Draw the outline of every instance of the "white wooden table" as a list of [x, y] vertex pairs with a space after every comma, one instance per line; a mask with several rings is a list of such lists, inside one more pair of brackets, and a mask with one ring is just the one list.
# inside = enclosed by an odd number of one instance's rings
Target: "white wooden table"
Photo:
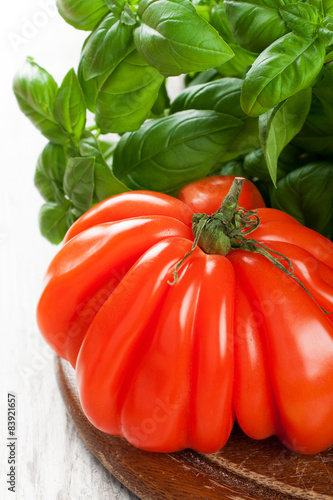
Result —
[[[77, 65], [82, 42], [86, 35], [68, 26], [55, 11], [55, 0], [19, 0], [3, 5], [0, 20], [1, 46], [0, 97], [1, 102], [0, 159], [0, 261], [1, 381], [0, 408], [1, 431], [0, 440], [0, 499], [41, 500], [104, 500], [108, 499], [127, 500], [136, 498], [108, 473], [93, 456], [80, 439], [68, 418], [55, 379], [52, 353], [43, 340], [36, 326], [35, 311], [44, 272], [56, 249], [39, 235], [37, 216], [42, 200], [32, 183], [37, 158], [47, 141], [29, 122], [19, 110], [11, 89], [13, 76], [27, 55], [33, 56], [38, 63], [49, 71], [59, 83], [70, 68]], [[16, 494], [7, 490], [6, 475], [9, 471], [7, 439], [7, 392], [14, 392], [17, 399], [15, 456], [16, 462]]]

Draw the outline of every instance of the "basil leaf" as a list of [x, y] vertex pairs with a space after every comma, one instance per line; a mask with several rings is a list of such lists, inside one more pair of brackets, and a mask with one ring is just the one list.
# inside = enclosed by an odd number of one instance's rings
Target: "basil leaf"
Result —
[[236, 41], [244, 48], [252, 52], [261, 52], [275, 41], [290, 31], [287, 25], [280, 15], [279, 11], [280, 7], [290, 2], [287, 0], [225, 0], [224, 3], [226, 14], [232, 33]]
[[94, 167], [95, 161], [94, 157], [82, 158], [79, 157], [75, 158], [70, 158], [68, 161], [67, 167], [65, 171], [63, 182], [63, 187], [65, 193], [71, 201], [73, 206], [82, 214], [88, 210], [91, 207], [94, 187]]
[[323, 65], [325, 54], [325, 46], [317, 39], [311, 39], [300, 37], [293, 33], [289, 33], [275, 42], [262, 52], [246, 75], [242, 89], [241, 104], [245, 112], [251, 116], [257, 116], [264, 113], [284, 100], [311, 85], [314, 79], [319, 73]]
[[57, 202], [64, 197], [63, 188], [63, 177], [67, 163], [67, 155], [64, 147], [48, 143], [38, 158], [34, 179], [34, 183], [43, 198], [47, 201]]
[[170, 107], [170, 100], [167, 92], [166, 85], [166, 80], [164, 79], [161, 86], [160, 86], [156, 100], [151, 110], [152, 114], [156, 116], [159, 116], [163, 114], [165, 109]]
[[323, 105], [318, 98], [314, 95], [312, 99], [311, 108], [305, 123], [300, 133], [293, 139], [293, 143], [298, 146], [303, 148], [306, 151], [314, 153], [319, 153], [325, 156], [329, 156], [333, 154], [333, 123], [330, 118], [326, 114], [326, 105]]
[[236, 78], [225, 78], [199, 85], [188, 87], [177, 96], [171, 105], [170, 112], [173, 113], [184, 110], [194, 109], [201, 110], [213, 110], [221, 113], [230, 114], [238, 118], [243, 118], [246, 116], [240, 105], [240, 97], [243, 80]]
[[231, 175], [243, 177], [245, 176], [243, 165], [243, 162], [239, 160], [231, 160], [226, 163], [219, 168], [216, 173], [218, 175]]
[[80, 60], [78, 68], [78, 80], [81, 88], [83, 92], [87, 108], [93, 113], [95, 112], [95, 107], [98, 93], [101, 88], [103, 84], [111, 73], [113, 71], [114, 67], [109, 68], [106, 72], [98, 76], [87, 81], [83, 77], [82, 60]]
[[317, 8], [311, 5], [306, 3], [294, 3], [285, 5], [281, 7], [279, 11], [282, 18], [286, 23], [287, 25], [295, 34], [306, 37], [313, 37], [316, 35], [321, 19], [320, 13]]
[[81, 57], [82, 73], [84, 79], [87, 80], [103, 74], [110, 68], [115, 66], [133, 49], [132, 45], [133, 41], [133, 25], [124, 24], [121, 20], [121, 12], [116, 14], [111, 12], [101, 22], [88, 39], [83, 49]]
[[110, 11], [118, 13], [122, 11], [125, 3], [125, 0], [104, 0], [104, 2], [109, 9]]
[[14, 77], [13, 88], [17, 101], [21, 110], [31, 121], [42, 134], [53, 143], [65, 145], [69, 140], [65, 132], [58, 124], [53, 114], [54, 103], [58, 89], [56, 82], [51, 75], [32, 60], [29, 57], [26, 62]]
[[[308, 155], [305, 155], [303, 150], [300, 149], [289, 143], [282, 151], [279, 156], [276, 175], [278, 180], [287, 175], [291, 171], [309, 162]], [[244, 172], [246, 177], [254, 177], [259, 178], [263, 181], [268, 181], [271, 185], [271, 179], [263, 152], [261, 148], [258, 148], [245, 156], [244, 161]]]
[[165, 76], [174, 76], [193, 71], [203, 71], [209, 68], [221, 65], [233, 56], [233, 52], [225, 42], [221, 39], [216, 30], [199, 16], [192, 5], [188, 0], [140, 0], [138, 13], [141, 18], [142, 23], [134, 32], [134, 40], [136, 48], [143, 58]]
[[323, 114], [326, 116], [328, 121], [333, 128], [333, 63], [328, 64], [324, 65], [319, 78], [313, 88], [313, 92], [315, 96], [319, 99], [322, 105], [323, 110]]
[[328, 14], [333, 15], [333, 0], [321, 0], [321, 3], [323, 8], [324, 14]]
[[219, 3], [212, 8], [210, 15], [210, 23], [218, 32], [223, 39], [228, 43], [235, 43], [235, 40], [232, 34], [226, 14], [224, 6], [224, 3]]
[[217, 68], [220, 74], [225, 77], [243, 77], [247, 66], [251, 66], [257, 57], [257, 54], [247, 50], [237, 44], [232, 34], [228, 21], [224, 7], [224, 4], [218, 4], [212, 9], [210, 22], [217, 30], [221, 36], [229, 45], [235, 55], [233, 58]]
[[185, 75], [185, 86], [188, 87], [196, 85], [200, 85], [217, 79], [221, 79], [220, 75], [216, 69], [212, 68], [206, 71], [193, 74], [189, 74]]
[[102, 133], [114, 132], [115, 133], [122, 133], [138, 129], [147, 117], [157, 97], [159, 89], [164, 79], [162, 75], [142, 58], [135, 49], [121, 62], [108, 78], [98, 93], [96, 104], [96, 122]]
[[278, 158], [282, 150], [301, 129], [309, 112], [311, 103], [312, 91], [310, 87], [287, 99], [275, 108], [267, 112], [259, 117], [259, 134], [261, 146], [266, 160], [267, 167], [274, 185], [276, 186], [277, 174], [277, 168]]
[[107, 164], [108, 166], [112, 166], [113, 153], [117, 145], [117, 141], [111, 141], [103, 139], [95, 139], [95, 143], [96, 143], [103, 158]]
[[176, 97], [171, 106], [170, 113], [180, 112], [179, 111], [192, 109], [211, 110], [233, 116], [239, 119], [244, 119], [243, 124], [234, 138], [229, 145], [223, 156], [224, 161], [228, 161], [252, 150], [258, 146], [258, 120], [246, 117], [240, 105], [240, 97], [243, 80], [235, 78], [224, 78], [219, 80], [213, 81], [202, 85], [192, 86], [188, 87]]
[[78, 29], [90, 31], [94, 29], [98, 22], [105, 16], [108, 11], [108, 9], [103, 0], [57, 0], [57, 6], [60, 14], [67, 23]]
[[241, 127], [243, 123], [234, 117], [217, 113], [213, 111], [201, 111], [193, 110], [180, 112], [172, 115], [145, 123], [138, 131], [122, 136], [114, 153], [113, 167], [115, 175], [133, 189], [150, 189], [165, 192], [173, 192], [187, 183], [200, 178], [208, 174], [211, 168], [223, 154]]
[[243, 119], [243, 126], [239, 132], [231, 143], [228, 147], [226, 152], [223, 156], [224, 161], [228, 161], [250, 152], [257, 148], [259, 146], [258, 129], [258, 118], [248, 118]]
[[135, 25], [137, 21], [135, 16], [129, 5], [130, 4], [125, 3], [123, 11], [121, 13], [121, 22], [126, 25], [131, 26]]
[[43, 204], [39, 212], [39, 225], [41, 234], [53, 244], [59, 244], [63, 239], [71, 223], [68, 219], [68, 212], [70, 205], [68, 201], [68, 207], [64, 206], [60, 206], [53, 202], [48, 202]]
[[333, 165], [332, 161], [320, 161], [322, 162], [312, 163], [291, 172], [277, 183], [277, 190], [273, 189], [271, 193], [271, 202], [273, 207], [284, 211], [290, 214], [300, 222], [329, 238], [333, 237], [333, 200], [332, 196], [333, 188]]
[[320, 40], [327, 46], [333, 44], [333, 15], [328, 15], [322, 22], [321, 26], [318, 31], [318, 35]]
[[257, 57], [258, 54], [249, 51], [239, 46], [234, 43], [230, 43], [230, 46], [233, 51], [235, 55], [232, 59], [221, 66], [216, 68], [222, 77], [244, 77], [247, 68], [251, 66]]
[[74, 70], [72, 68], [65, 77], [56, 95], [54, 106], [54, 115], [59, 124], [60, 124], [73, 139], [74, 143], [77, 144], [84, 130], [86, 121], [86, 108], [84, 96]]
[[215, 3], [215, 0], [191, 0], [191, 1], [195, 8], [198, 14], [204, 19], [209, 22], [210, 14], [212, 7]]
[[[245, 156], [243, 164], [244, 170], [244, 175], [247, 177], [257, 177], [266, 182], [271, 181], [271, 179], [263, 152], [261, 148], [259, 148], [249, 153]], [[277, 169], [277, 176], [279, 176], [279, 169]]]
[[116, 178], [106, 161], [104, 155], [102, 155], [100, 147], [95, 137], [91, 132], [85, 131], [85, 132], [79, 146], [80, 155], [84, 158], [94, 157], [95, 161], [94, 170], [94, 179], [93, 183], [94, 187], [93, 202], [97, 202], [112, 196], [129, 190], [125, 185]]

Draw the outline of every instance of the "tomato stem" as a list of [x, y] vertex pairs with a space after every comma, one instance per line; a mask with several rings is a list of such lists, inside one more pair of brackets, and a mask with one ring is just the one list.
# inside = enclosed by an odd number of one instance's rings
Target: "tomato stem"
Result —
[[[206, 254], [216, 254], [225, 256], [232, 251], [238, 249], [255, 253], [258, 253], [263, 256], [279, 269], [292, 278], [304, 289], [313, 300], [315, 300], [311, 293], [304, 285], [294, 274], [293, 264], [288, 257], [278, 252], [267, 247], [261, 243], [247, 236], [260, 226], [260, 219], [255, 211], [247, 210], [238, 206], [239, 197], [245, 179], [240, 177], [236, 177], [233, 182], [228, 193], [224, 199], [218, 211], [211, 215], [204, 214], [194, 214], [192, 221], [192, 229], [194, 237], [194, 241], [191, 250], [176, 264], [173, 275], [175, 281], [167, 283], [173, 286], [178, 280], [178, 269], [183, 263], [193, 252], [198, 245]], [[320, 306], [319, 307], [327, 314], [333, 314], [328, 312]]]
[[242, 188], [245, 180], [245, 178], [241, 177], [235, 177], [231, 186], [227, 194], [223, 200], [220, 209], [214, 214], [222, 213], [225, 217], [226, 221], [228, 220], [231, 222], [234, 216], [235, 211], [238, 207], [239, 198], [241, 193]]

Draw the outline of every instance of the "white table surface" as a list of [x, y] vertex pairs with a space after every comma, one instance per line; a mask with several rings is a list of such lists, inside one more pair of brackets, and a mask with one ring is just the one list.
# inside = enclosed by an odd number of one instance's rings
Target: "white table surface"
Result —
[[[0, 97], [1, 102], [0, 161], [0, 306], [1, 335], [0, 454], [1, 463], [0, 499], [41, 500], [113, 500], [125, 500], [137, 498], [130, 493], [104, 469], [82, 442], [68, 417], [55, 380], [52, 353], [43, 340], [36, 326], [35, 311], [44, 272], [56, 249], [40, 235], [37, 222], [38, 212], [42, 199], [33, 185], [33, 178], [37, 157], [47, 142], [20, 111], [11, 89], [13, 76], [28, 55], [33, 56], [36, 62], [47, 69], [59, 83], [70, 68], [77, 65], [81, 46], [86, 34], [68, 26], [54, 10], [55, 0], [18, 0], [3, 3], [0, 20], [1, 46]], [[8, 491], [5, 477], [9, 470], [7, 440], [7, 392], [15, 392], [17, 399], [17, 440], [16, 453], [17, 463], [16, 494]], [[43, 6], [48, 5], [50, 13], [46, 17], [39, 14], [46, 11]], [[36, 28], [35, 23], [45, 25]]]

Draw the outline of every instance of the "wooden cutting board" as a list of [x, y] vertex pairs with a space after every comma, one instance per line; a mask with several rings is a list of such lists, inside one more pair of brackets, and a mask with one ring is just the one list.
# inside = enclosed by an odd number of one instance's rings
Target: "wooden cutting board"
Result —
[[110, 473], [141, 499], [150, 500], [193, 500], [197, 499], [214, 500], [246, 500], [265, 499], [269, 500], [286, 499], [333, 499], [333, 447], [319, 454], [308, 456], [301, 456], [287, 449], [274, 437], [261, 441], [249, 439], [236, 425], [228, 442], [220, 452], [206, 455], [189, 450], [167, 454], [147, 452], [135, 448], [123, 439], [107, 435], [93, 427], [85, 416], [80, 405], [75, 379], [75, 373], [69, 363], [57, 357], [55, 364], [58, 383], [66, 406], [81, 437], [91, 451]]

